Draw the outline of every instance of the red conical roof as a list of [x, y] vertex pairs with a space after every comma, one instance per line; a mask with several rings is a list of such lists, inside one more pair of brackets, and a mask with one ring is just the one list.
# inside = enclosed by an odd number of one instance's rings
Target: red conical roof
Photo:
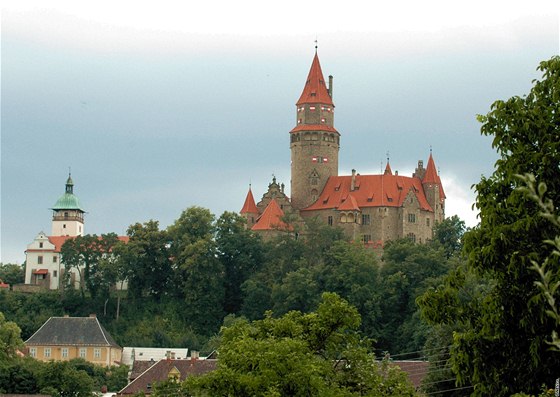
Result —
[[390, 166], [389, 162], [387, 162], [386, 167], [384, 173], [386, 175], [392, 175], [392, 170]]
[[426, 172], [422, 180], [423, 183], [433, 183], [435, 184], [439, 183], [439, 176], [438, 176], [434, 161], [431, 152], [430, 155], [426, 169]]
[[249, 190], [247, 194], [246, 199], [242, 208], [240, 212], [242, 214], [246, 213], [253, 214], [258, 214], [258, 209], [255, 203], [255, 201], [250, 187]]
[[444, 199], [445, 195], [441, 181], [436, 169], [435, 163], [433, 159], [431, 152], [424, 177], [422, 180], [422, 183], [430, 183], [439, 185], [440, 195], [440, 199]]
[[288, 230], [288, 225], [280, 219], [284, 216], [284, 213], [277, 203], [275, 199], [272, 199], [271, 201], [258, 219], [256, 224], [250, 229], [255, 230], [272, 230], [277, 229], [284, 230]]
[[307, 80], [302, 93], [296, 105], [307, 103], [315, 103], [326, 104], [334, 106], [331, 97], [328, 92], [323, 75], [317, 53], [315, 54]]

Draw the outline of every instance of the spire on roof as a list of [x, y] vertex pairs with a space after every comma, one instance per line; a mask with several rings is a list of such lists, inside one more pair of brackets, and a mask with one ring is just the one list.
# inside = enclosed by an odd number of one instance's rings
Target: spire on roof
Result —
[[307, 103], [322, 104], [334, 106], [333, 102], [328, 90], [324, 79], [316, 48], [316, 51], [308, 76], [302, 93], [296, 105]]
[[258, 210], [252, 193], [251, 186], [249, 186], [249, 189], [243, 206], [240, 212], [242, 214], [246, 213], [251, 214], [258, 214]]
[[73, 194], [73, 181], [71, 177], [71, 171], [69, 166], [69, 174], [68, 178], [66, 182], [66, 190], [65, 188], [66, 193]]
[[430, 148], [430, 154], [425, 174], [422, 180], [423, 183], [428, 183], [441, 184], [440, 179], [437, 173], [434, 160]]
[[384, 173], [384, 175], [392, 175], [392, 170], [390, 166], [389, 161], [387, 161]]

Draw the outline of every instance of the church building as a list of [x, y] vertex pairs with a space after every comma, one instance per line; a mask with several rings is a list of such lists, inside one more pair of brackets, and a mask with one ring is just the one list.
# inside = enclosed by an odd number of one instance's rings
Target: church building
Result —
[[384, 173], [376, 175], [362, 175], [353, 169], [351, 175], [339, 176], [338, 161], [341, 135], [334, 125], [333, 76], [328, 77], [328, 86], [324, 78], [318, 56], [316, 51], [302, 92], [296, 103], [296, 126], [289, 132], [291, 156], [291, 181], [290, 198], [284, 193], [284, 184], [277, 184], [275, 177], [260, 201], [256, 204], [250, 187], [241, 213], [247, 220], [247, 227], [266, 236], [291, 230], [294, 226], [286, 221], [286, 215], [292, 219], [303, 219], [317, 217], [327, 225], [341, 227], [350, 239], [359, 240], [369, 246], [381, 248], [386, 241], [407, 237], [419, 243], [431, 240], [433, 224], [444, 220], [445, 194], [431, 152], [425, 168], [423, 161], [418, 161], [418, 165], [412, 176], [403, 176], [393, 173], [388, 161]]

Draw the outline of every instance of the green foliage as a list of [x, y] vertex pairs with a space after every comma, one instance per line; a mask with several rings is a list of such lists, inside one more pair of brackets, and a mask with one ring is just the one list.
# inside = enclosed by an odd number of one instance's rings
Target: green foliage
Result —
[[222, 342], [219, 350], [220, 360], [218, 369], [206, 376], [188, 378], [182, 388], [191, 395], [234, 396], [387, 396], [391, 395], [410, 396], [414, 395], [413, 389], [399, 371], [376, 362], [373, 355], [367, 352], [368, 342], [361, 340], [357, 332], [360, 322], [360, 317], [356, 309], [335, 294], [325, 293], [316, 312], [306, 314], [296, 311], [290, 312], [279, 318], [273, 318], [270, 313], [263, 319], [250, 323], [243, 320], [237, 321], [222, 330]]
[[462, 240], [464, 234], [466, 230], [465, 222], [456, 215], [451, 216], [453, 217], [446, 218], [442, 221], [436, 224], [433, 229], [433, 241], [443, 245], [447, 258], [458, 255], [461, 253], [463, 247]]
[[4, 363], [14, 359], [18, 350], [19, 349], [23, 348], [23, 342], [20, 337], [21, 331], [16, 323], [6, 320], [2, 312], [0, 312], [0, 363]]
[[[554, 57], [538, 66], [544, 77], [535, 81], [530, 93], [524, 97], [513, 97], [506, 101], [496, 101], [487, 116], [480, 116], [482, 135], [493, 136], [493, 146], [500, 156], [492, 176], [482, 179], [476, 186], [477, 195], [476, 206], [480, 212], [480, 225], [464, 235], [465, 250], [469, 261], [469, 270], [451, 275], [443, 288], [429, 292], [422, 301], [428, 317], [444, 325], [461, 324], [462, 328], [454, 333], [451, 355], [451, 363], [460, 385], [472, 383], [475, 396], [504, 396], [520, 391], [536, 394], [542, 384], [552, 385], [560, 370], [560, 362], [556, 353], [550, 350], [546, 342], [557, 326], [556, 321], [547, 314], [540, 290], [535, 284], [534, 263], [544, 263], [550, 255], [550, 248], [546, 247], [545, 241], [554, 239], [558, 233], [554, 226], [541, 216], [538, 204], [518, 188], [524, 184], [516, 175], [532, 173], [537, 181], [546, 183], [549, 199], [560, 203], [560, 57]], [[469, 273], [485, 281], [489, 289], [467, 299], [463, 295]]]
[[24, 265], [10, 264], [4, 264], [0, 262], [0, 280], [12, 286], [16, 284], [23, 284], [25, 277], [25, 269]]

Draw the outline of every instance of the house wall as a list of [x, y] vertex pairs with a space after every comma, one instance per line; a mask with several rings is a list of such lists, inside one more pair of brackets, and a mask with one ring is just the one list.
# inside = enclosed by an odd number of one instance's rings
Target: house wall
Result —
[[113, 347], [81, 346], [75, 346], [40, 345], [38, 346], [27, 346], [29, 351], [29, 356], [33, 357], [41, 361], [65, 361], [77, 358], [82, 358], [89, 362], [99, 365], [105, 366], [116, 365], [121, 362], [122, 353], [122, 349]]

